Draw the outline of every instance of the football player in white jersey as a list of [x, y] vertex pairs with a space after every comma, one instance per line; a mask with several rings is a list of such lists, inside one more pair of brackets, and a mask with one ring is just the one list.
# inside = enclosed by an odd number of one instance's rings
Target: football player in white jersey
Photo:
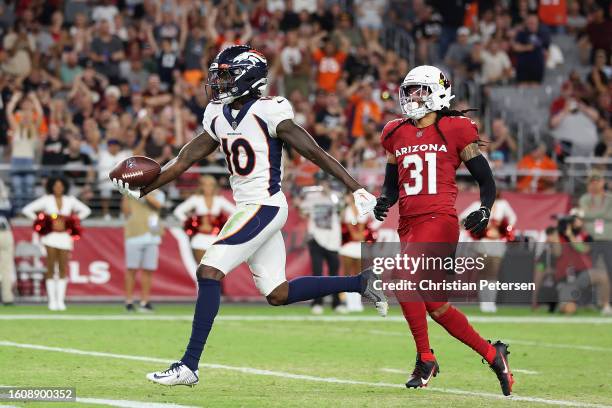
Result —
[[298, 152], [341, 181], [353, 192], [357, 208], [362, 215], [370, 212], [376, 204], [376, 198], [351, 177], [338, 161], [324, 151], [307, 132], [293, 121], [294, 115], [291, 105], [284, 97], [261, 97], [266, 86], [267, 64], [264, 55], [248, 46], [240, 45], [227, 48], [219, 53], [210, 67], [207, 85], [212, 92], [211, 101], [206, 108], [203, 120], [204, 131], [183, 147], [176, 158], [164, 166], [156, 181], [136, 192], [120, 180], [112, 180], [124, 196], [141, 197], [175, 179], [193, 164], [220, 148], [225, 154], [237, 210], [227, 221], [215, 242], [202, 259], [197, 271], [199, 287], [190, 340], [183, 357], [166, 370], [147, 374], [149, 380], [165, 385], [194, 385], [198, 383], [198, 364], [220, 304], [220, 280], [242, 262], [248, 263], [257, 287], [271, 305], [285, 305], [342, 292], [356, 292], [373, 302], [381, 315], [386, 316], [388, 305], [384, 293], [374, 288], [374, 282], [379, 278], [368, 269], [357, 276], [337, 277], [300, 277], [287, 282], [285, 278], [285, 249], [281, 231], [288, 214], [286, 198], [281, 190], [281, 160], [283, 144], [288, 143]]

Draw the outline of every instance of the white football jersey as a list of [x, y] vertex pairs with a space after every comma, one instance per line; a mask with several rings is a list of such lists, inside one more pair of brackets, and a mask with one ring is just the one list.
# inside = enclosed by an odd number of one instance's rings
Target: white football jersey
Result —
[[264, 97], [247, 102], [239, 111], [233, 110], [227, 105], [216, 103], [209, 103], [205, 110], [202, 123], [205, 131], [220, 144], [220, 149], [224, 153], [230, 175], [230, 182], [236, 204], [255, 204], [287, 207], [286, 199], [281, 190], [283, 141], [276, 137], [276, 129], [279, 123], [285, 120], [294, 118], [294, 113], [291, 105], [287, 99], [282, 97]]

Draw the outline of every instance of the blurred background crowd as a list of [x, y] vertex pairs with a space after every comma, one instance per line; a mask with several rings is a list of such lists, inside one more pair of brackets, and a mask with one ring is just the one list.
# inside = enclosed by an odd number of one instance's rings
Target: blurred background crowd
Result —
[[[63, 0], [0, 0], [0, 169], [16, 210], [42, 193], [45, 178], [58, 170], [73, 180], [73, 192], [99, 215], [112, 218], [118, 214], [118, 201], [107, 177], [108, 171], [123, 158], [137, 154], [149, 156], [163, 164], [175, 156], [180, 147], [198, 133], [207, 97], [204, 87], [209, 64], [219, 50], [230, 44], [249, 43], [267, 56], [270, 68], [268, 93], [288, 96], [296, 112], [296, 121], [310, 131], [320, 145], [345, 164], [369, 187], [380, 185], [385, 161], [378, 139], [385, 122], [399, 116], [397, 89], [409, 68], [423, 63], [439, 66], [451, 76], [457, 109], [476, 108], [468, 114], [478, 123], [484, 150], [502, 188], [530, 192], [566, 191], [578, 194], [586, 185], [586, 172], [594, 166], [607, 172], [607, 158], [612, 156], [612, 121], [611, 74], [612, 28], [610, 1], [586, 0], [412, 0], [235, 0]], [[198, 172], [213, 174], [226, 184], [223, 156], [217, 154], [183, 177], [167, 191], [172, 203], [181, 200], [197, 188]], [[288, 151], [285, 169], [287, 192], [297, 193], [301, 187], [313, 184], [316, 167]]]

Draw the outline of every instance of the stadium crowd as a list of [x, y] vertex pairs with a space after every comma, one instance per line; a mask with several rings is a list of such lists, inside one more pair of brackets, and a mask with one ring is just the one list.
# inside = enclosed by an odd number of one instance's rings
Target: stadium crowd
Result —
[[[78, 197], [88, 204], [99, 199], [103, 215], [109, 216], [108, 200], [114, 192], [106, 174], [118, 161], [132, 154], [145, 155], [165, 164], [198, 130], [207, 98], [204, 88], [209, 63], [218, 51], [229, 44], [248, 43], [265, 53], [270, 65], [269, 93], [286, 95], [294, 106], [297, 122], [310, 131], [321, 146], [357, 172], [367, 186], [377, 185], [385, 160], [377, 138], [382, 127], [389, 119], [398, 117], [397, 89], [407, 71], [414, 64], [442, 65], [453, 80], [457, 109], [479, 108], [469, 114], [481, 127], [482, 148], [495, 168], [557, 170], [567, 155], [612, 156], [612, 102], [610, 90], [612, 29], [609, 1], [573, 0], [554, 2], [529, 0], [461, 1], [344, 0], [340, 2], [320, 0], [216, 0], [41, 1], [33, 0], [1, 0], [0, 9], [1, 48], [0, 53], [0, 163], [10, 164], [10, 185], [13, 202], [18, 209], [28, 202], [51, 171], [61, 170], [73, 179]], [[510, 84], [529, 88], [542, 83], [546, 69], [560, 63], [560, 48], [550, 41], [554, 32], [573, 36], [581, 51], [581, 64], [591, 67], [585, 76], [574, 72], [552, 93], [560, 95], [550, 106], [551, 141], [519, 141], [515, 125], [502, 117], [484, 118], [487, 96], [492, 86]], [[286, 173], [293, 190], [313, 183], [314, 166], [291, 154]], [[558, 175], [537, 178], [527, 175], [519, 178], [516, 188], [522, 191], [550, 191], [556, 188]], [[187, 174], [177, 183], [173, 198], [183, 197], [197, 187], [197, 174]], [[201, 165], [224, 165], [223, 156], [217, 155]], [[34, 165], [53, 166], [34, 171]]]

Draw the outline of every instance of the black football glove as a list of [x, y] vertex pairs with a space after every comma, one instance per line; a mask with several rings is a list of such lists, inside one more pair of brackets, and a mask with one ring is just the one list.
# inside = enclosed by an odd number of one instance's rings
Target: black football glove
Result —
[[373, 210], [376, 219], [380, 221], [384, 221], [385, 218], [389, 209], [393, 204], [387, 197], [382, 196], [377, 198], [377, 202], [375, 207]]
[[483, 232], [486, 228], [488, 224], [490, 215], [490, 209], [483, 206], [477, 210], [470, 213], [465, 219], [463, 224], [466, 229], [471, 232], [477, 234]]

